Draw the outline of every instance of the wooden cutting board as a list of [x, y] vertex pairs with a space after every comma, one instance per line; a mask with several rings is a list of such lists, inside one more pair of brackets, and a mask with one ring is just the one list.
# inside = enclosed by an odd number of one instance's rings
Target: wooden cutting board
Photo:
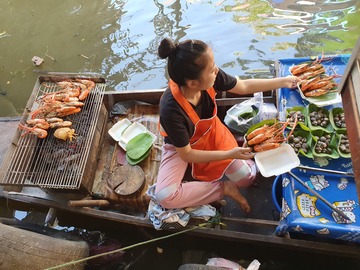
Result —
[[145, 175], [143, 169], [137, 165], [133, 166], [128, 164], [126, 165], [120, 165], [116, 166], [110, 174], [110, 177], [108, 182], [112, 189], [119, 195], [129, 195], [134, 193], [140, 189], [143, 184], [145, 179]]

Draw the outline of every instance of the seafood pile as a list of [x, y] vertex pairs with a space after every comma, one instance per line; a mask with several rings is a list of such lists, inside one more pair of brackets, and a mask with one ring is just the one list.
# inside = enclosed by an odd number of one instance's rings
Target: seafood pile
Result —
[[339, 137], [339, 147], [338, 145], [339, 151], [343, 154], [350, 154], [350, 148], [348, 136], [346, 135], [341, 134]]
[[316, 142], [314, 148], [316, 153], [321, 154], [319, 153], [328, 154], [332, 154], [333, 150], [330, 146], [331, 136], [330, 134], [326, 134], [319, 137], [320, 136], [314, 136]]
[[296, 65], [290, 68], [292, 75], [296, 76], [302, 80], [299, 86], [299, 88], [305, 97], [315, 97], [322, 96], [328, 93], [335, 92], [337, 91], [337, 84], [334, 79], [341, 76], [336, 74], [331, 76], [326, 74], [325, 67], [321, 63], [323, 59], [317, 59], [311, 62], [307, 62]]
[[37, 99], [38, 108], [29, 113], [29, 118], [26, 122], [26, 124], [20, 124], [19, 128], [26, 131], [22, 135], [32, 134], [42, 139], [48, 137], [48, 129], [55, 129], [54, 136], [59, 139], [66, 141], [67, 140], [71, 140], [76, 136], [75, 129], [71, 128], [73, 122], [62, 119], [65, 117], [74, 114], [79, 113], [84, 105], [84, 101], [88, 96], [90, 92], [95, 86], [95, 82], [83, 79], [79, 79], [73, 80], [60, 81], [56, 83], [58, 91], [44, 94]]
[[300, 154], [309, 158], [314, 158], [319, 157], [335, 159], [339, 157], [350, 158], [351, 156], [349, 142], [347, 136], [344, 112], [341, 107], [332, 108], [330, 111], [325, 108], [316, 106], [315, 104], [310, 104], [306, 107], [296, 106], [292, 108], [288, 108], [286, 118], [290, 122], [289, 126], [292, 126], [291, 122], [295, 114], [299, 117], [305, 114], [305, 122], [300, 121], [298, 117], [297, 125], [292, 134], [288, 136], [287, 143], [294, 149], [295, 153]]
[[290, 123], [290, 118], [285, 122], [276, 122], [272, 124], [265, 124], [251, 131], [246, 135], [246, 139], [247, 145], [251, 147], [255, 152], [260, 152], [269, 150], [277, 148], [284, 142], [286, 142], [291, 135], [296, 126], [297, 120], [296, 114], [292, 128], [287, 137], [284, 136], [284, 131]]
[[310, 151], [311, 151], [309, 143], [307, 138], [306, 137], [299, 134], [294, 135], [293, 133], [289, 138], [288, 142], [290, 146], [294, 149], [295, 153], [297, 154], [301, 151], [299, 150], [303, 151], [304, 154], [306, 154]]
[[286, 116], [287, 119], [290, 119], [291, 123], [294, 123], [295, 119], [297, 119], [297, 121], [305, 124], [305, 116], [303, 112], [299, 110], [295, 110], [296, 109], [292, 110], [289, 110], [288, 114]]
[[309, 117], [311, 125], [314, 126], [320, 126], [325, 128], [329, 125], [330, 121], [329, 118], [328, 113], [326, 113], [325, 109], [318, 109], [320, 110], [315, 110], [309, 113]]
[[338, 128], [346, 128], [345, 117], [345, 116], [344, 112], [340, 112], [342, 113], [336, 113], [333, 118], [335, 126]]

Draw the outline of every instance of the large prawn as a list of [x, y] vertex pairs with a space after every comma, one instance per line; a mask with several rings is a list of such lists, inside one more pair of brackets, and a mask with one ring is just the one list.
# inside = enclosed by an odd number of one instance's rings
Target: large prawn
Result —
[[25, 130], [25, 132], [20, 136], [25, 136], [25, 135], [30, 133], [37, 136], [37, 137], [42, 139], [47, 137], [48, 133], [46, 130], [36, 127], [31, 127], [20, 124], [19, 123], [19, 128]]
[[260, 144], [270, 139], [273, 139], [273, 142], [278, 142], [280, 137], [283, 138], [282, 132], [283, 132], [287, 125], [289, 121], [289, 120], [279, 127], [279, 125], [277, 124], [271, 125], [273, 126], [267, 127], [264, 131], [261, 127], [262, 132], [254, 137], [248, 141], [248, 145], [250, 145], [251, 146]]
[[79, 97], [78, 97], [80, 101], [86, 99], [90, 92], [95, 86], [95, 82], [91, 81], [92, 80], [78, 79], [77, 81], [82, 84], [86, 86], [86, 88], [82, 89], [81, 89]]
[[288, 140], [287, 139], [293, 132], [296, 126], [297, 122], [297, 115], [295, 115], [293, 126], [289, 134], [286, 138], [283, 134], [284, 130], [290, 123], [290, 118], [285, 122], [281, 123], [279, 122], [274, 124], [270, 126], [269, 125], [265, 125], [256, 129], [250, 133], [246, 137], [248, 141], [247, 144], [253, 148], [255, 152], [259, 152], [277, 148], [284, 142]]
[[321, 62], [330, 58], [324, 58], [324, 54], [322, 54], [320, 59], [318, 56], [316, 59], [311, 62], [302, 63], [294, 66], [290, 68], [290, 72], [295, 76], [299, 77], [301, 79], [306, 79], [310, 77], [313, 77], [318, 74], [325, 73], [325, 69]]

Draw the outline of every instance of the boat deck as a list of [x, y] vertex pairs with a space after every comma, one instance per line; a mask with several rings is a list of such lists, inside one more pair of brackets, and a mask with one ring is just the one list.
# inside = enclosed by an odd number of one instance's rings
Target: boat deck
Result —
[[[158, 107], [155, 105], [136, 105], [130, 110], [126, 116], [130, 121], [139, 121], [143, 124], [153, 133], [158, 135], [150, 154], [149, 158], [139, 164], [145, 173], [145, 183], [136, 194], [119, 197], [115, 206], [125, 211], [128, 209], [133, 213], [134, 209], [145, 216], [148, 203], [148, 199], [145, 193], [148, 186], [154, 184], [156, 180], [157, 171], [161, 156], [161, 150], [162, 138], [158, 134], [157, 129], [157, 113]], [[248, 200], [252, 208], [251, 213], [244, 213], [230, 198], [226, 198], [227, 206], [222, 208], [222, 214], [224, 218], [241, 217], [249, 219], [255, 219], [274, 220], [275, 225], [278, 218], [278, 212], [272, 201], [270, 191], [274, 177], [267, 178], [263, 177], [259, 173], [257, 184], [242, 191]], [[92, 192], [98, 197], [106, 198], [112, 196], [106, 187], [111, 174], [115, 171], [117, 166], [123, 166], [117, 162], [121, 154], [122, 150], [116, 142], [105, 131], [102, 144], [98, 167], [95, 177]], [[0, 144], [0, 161], [2, 162], [8, 147], [12, 140], [19, 122], [19, 118], [15, 118], [4, 121], [0, 127], [0, 132], [4, 134], [3, 139]], [[31, 192], [34, 196], [43, 197], [44, 195], [41, 189], [34, 187], [23, 187], [21, 193]], [[82, 199], [90, 195], [79, 192], [67, 192], [63, 192], [71, 195], [64, 197], [67, 199]], [[48, 189], [45, 193], [53, 194], [51, 200], [57, 197], [63, 199], [64, 193], [60, 190], [52, 192]], [[106, 131], [111, 128], [114, 122], [122, 119], [125, 116], [120, 116], [109, 120], [106, 126]], [[12, 186], [7, 187], [5, 186], [4, 190], [9, 190], [11, 194], [21, 190], [17, 187]], [[124, 166], [130, 166], [132, 165], [126, 164]]]
[[[153, 227], [146, 215], [148, 199], [145, 193], [149, 185], [155, 183], [157, 171], [160, 159], [162, 141], [160, 135], [155, 142], [148, 158], [139, 164], [145, 173], [145, 184], [134, 194], [114, 198], [113, 194], [109, 194], [106, 186], [111, 174], [117, 166], [121, 165], [121, 149], [113, 139], [108, 135], [107, 130], [118, 120], [125, 116], [119, 116], [115, 118], [109, 118], [105, 125], [99, 154], [97, 164], [93, 187], [92, 194], [71, 190], [54, 190], [35, 187], [20, 187], [8, 186], [0, 187], [0, 197], [5, 198], [10, 201], [56, 209], [63, 211], [84, 215], [95, 218], [127, 224], [131, 226], [141, 226], [149, 228]], [[197, 229], [187, 233], [201, 237], [220, 239], [225, 241], [250, 242], [256, 245], [281, 247], [286, 249], [301, 250], [356, 258], [360, 252], [360, 245], [338, 241], [324, 242], [312, 238], [308, 240], [275, 236], [275, 229], [278, 225], [279, 213], [272, 200], [271, 190], [274, 177], [265, 178], [259, 175], [258, 184], [242, 190], [253, 210], [248, 214], [241, 211], [236, 203], [229, 198], [224, 198], [228, 203], [219, 209], [224, 227], [218, 225], [206, 228]], [[130, 110], [126, 116], [130, 121], [139, 121], [157, 136], [157, 105], [150, 104], [156, 104], [162, 93], [161, 89], [153, 91], [130, 92], [118, 94], [109, 92], [105, 95], [104, 104], [109, 112], [118, 101], [133, 100], [147, 101], [147, 104], [137, 105]], [[1, 134], [7, 134], [1, 142], [1, 160], [4, 155], [7, 147], [10, 143], [18, 125], [18, 118], [13, 121], [6, 121], [0, 128]], [[110, 207], [72, 207], [68, 205], [69, 201], [78, 201], [84, 199], [105, 199], [111, 202]], [[197, 221], [188, 224], [193, 226]], [[238, 101], [233, 99], [233, 104]], [[226, 104], [228, 108], [231, 104]]]

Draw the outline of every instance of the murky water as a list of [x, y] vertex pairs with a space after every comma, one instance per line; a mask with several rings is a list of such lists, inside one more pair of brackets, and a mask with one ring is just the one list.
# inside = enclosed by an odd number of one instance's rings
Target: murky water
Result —
[[[309, 56], [321, 54], [347, 54], [351, 52], [360, 33], [360, 6], [359, 1], [339, 0], [313, 0], [309, 1], [287, 0], [242, 0], [187, 0], [137, 1], [110, 0], [96, 1], [77, 0], [67, 1], [45, 0], [30, 1], [12, 0], [2, 1], [0, 7], [1, 20], [0, 29], [0, 116], [18, 115], [22, 113], [39, 74], [48, 72], [97, 73], [106, 78], [109, 90], [140, 89], [162, 88], [166, 86], [165, 69], [165, 62], [157, 57], [157, 46], [162, 38], [169, 36], [176, 40], [190, 38], [201, 39], [212, 44], [217, 65], [232, 74], [242, 77], [271, 77], [268, 66], [276, 59]], [[38, 56], [46, 60], [39, 66], [35, 66], [32, 61], [33, 56]]]

